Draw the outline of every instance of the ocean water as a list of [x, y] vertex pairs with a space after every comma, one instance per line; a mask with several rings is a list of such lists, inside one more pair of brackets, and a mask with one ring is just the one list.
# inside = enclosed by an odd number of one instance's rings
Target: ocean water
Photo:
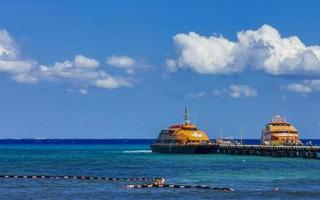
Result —
[[[21, 175], [75, 175], [121, 177], [164, 177], [167, 183], [182, 184], [202, 184], [220, 187], [231, 187], [236, 191], [230, 192], [215, 191], [200, 189], [143, 188], [139, 189], [124, 189], [125, 185], [138, 183], [129, 181], [113, 182], [94, 180], [46, 180], [0, 179], [0, 199], [140, 199], [268, 199], [320, 199], [320, 160], [314, 160], [294, 158], [281, 158], [250, 156], [218, 155], [172, 155], [151, 153], [149, 146], [150, 140], [107, 140], [103, 141], [87, 140], [0, 140], [0, 174]], [[315, 145], [320, 142], [314, 141]]]

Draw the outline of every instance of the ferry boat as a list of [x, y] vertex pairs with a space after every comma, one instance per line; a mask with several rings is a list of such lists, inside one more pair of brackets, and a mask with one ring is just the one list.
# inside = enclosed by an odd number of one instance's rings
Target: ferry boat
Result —
[[295, 146], [300, 145], [302, 144], [299, 138], [299, 135], [297, 129], [292, 125], [285, 120], [285, 118], [279, 115], [277, 115], [273, 117], [270, 123], [266, 124], [262, 131], [261, 141], [261, 145], [265, 145], [280, 146], [280, 145], [287, 146]]
[[211, 143], [209, 138], [207, 134], [201, 130], [200, 130], [193, 124], [189, 120], [188, 110], [186, 107], [184, 114], [184, 124], [172, 125], [167, 129], [161, 131], [155, 143], [150, 146], [153, 152], [162, 153], [171, 153], [192, 154], [201, 154], [212, 153], [217, 150], [217, 145]]

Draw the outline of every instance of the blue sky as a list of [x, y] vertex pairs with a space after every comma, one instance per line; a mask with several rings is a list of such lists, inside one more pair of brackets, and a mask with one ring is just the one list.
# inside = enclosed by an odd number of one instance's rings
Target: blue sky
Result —
[[319, 138], [320, 126], [320, 36], [320, 3], [315, 1], [171, 1], [72, 1], [1, 1], [0, 24], [0, 138], [32, 138], [36, 137], [57, 138], [155, 138], [160, 130], [173, 123], [181, 122], [184, 107], [189, 107], [192, 120], [213, 138], [218, 137], [222, 126], [224, 131], [223, 136], [239, 137], [240, 127], [244, 127], [244, 137], [249, 138], [259, 138], [262, 126], [275, 114], [285, 115], [288, 121], [294, 124], [300, 132], [302, 138]]

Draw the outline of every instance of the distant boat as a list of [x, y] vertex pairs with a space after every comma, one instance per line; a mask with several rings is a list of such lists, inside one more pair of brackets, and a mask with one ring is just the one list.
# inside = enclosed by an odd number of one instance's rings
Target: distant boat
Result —
[[215, 140], [216, 145], [217, 144], [222, 145], [234, 145], [239, 143], [232, 137], [221, 137]]

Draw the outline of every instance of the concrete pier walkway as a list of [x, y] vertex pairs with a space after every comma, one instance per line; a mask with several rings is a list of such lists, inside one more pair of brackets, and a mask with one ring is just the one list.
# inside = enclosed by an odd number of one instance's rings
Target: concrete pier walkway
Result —
[[280, 157], [297, 157], [315, 159], [320, 159], [320, 146], [277, 146], [255, 145], [218, 145], [216, 153], [224, 154], [245, 155], [269, 156]]

